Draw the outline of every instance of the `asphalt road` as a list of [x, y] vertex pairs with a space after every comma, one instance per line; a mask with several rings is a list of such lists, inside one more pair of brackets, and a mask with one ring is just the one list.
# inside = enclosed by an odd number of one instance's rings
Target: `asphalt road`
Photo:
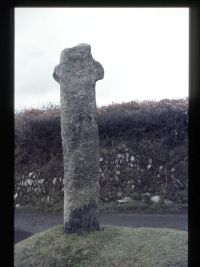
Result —
[[[188, 231], [188, 218], [187, 214], [102, 214], [100, 217], [100, 221], [101, 225], [110, 225], [130, 227], [142, 227], [165, 228], [170, 228], [179, 230], [183, 230]], [[35, 233], [40, 232], [56, 225], [63, 223], [63, 217], [62, 213], [52, 214], [54, 213], [29, 212], [16, 211], [15, 214], [14, 226], [15, 230], [15, 243], [16, 243], [34, 234]]]

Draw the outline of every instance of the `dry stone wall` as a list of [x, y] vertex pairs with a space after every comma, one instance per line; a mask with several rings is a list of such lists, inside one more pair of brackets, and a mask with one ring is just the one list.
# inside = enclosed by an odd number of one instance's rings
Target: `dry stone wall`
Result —
[[[100, 167], [100, 199], [104, 202], [115, 201], [122, 202], [128, 200], [128, 198], [139, 200], [149, 203], [158, 201], [162, 201], [168, 203], [172, 202], [187, 203], [188, 178], [187, 175], [187, 153], [183, 155], [177, 151], [176, 152], [180, 157], [173, 161], [170, 150], [165, 152], [164, 159], [160, 158], [158, 161], [157, 154], [156, 145], [149, 146], [148, 152], [141, 149], [141, 153], [132, 145], [125, 143], [119, 143], [114, 147], [100, 147], [100, 155], [99, 159]], [[50, 175], [46, 176], [45, 173], [38, 170], [31, 170], [31, 172], [16, 177], [15, 188], [15, 205], [20, 206], [27, 204], [33, 204], [38, 202], [53, 205], [63, 201], [63, 175], [58, 176]]]
[[[139, 199], [149, 203], [153, 201], [159, 201], [187, 203], [188, 171], [188, 147], [187, 132], [188, 118], [187, 114], [188, 106], [188, 100], [163, 100], [158, 102], [144, 102], [140, 103], [134, 102], [110, 105], [106, 107], [101, 107], [98, 111], [98, 118], [100, 142], [100, 149], [99, 160], [101, 172], [100, 181], [100, 199], [105, 202], [113, 201], [127, 201], [128, 198]], [[33, 204], [36, 203], [46, 204], [55, 206], [63, 201], [63, 179], [64, 173], [60, 129], [60, 108], [53, 109], [49, 107], [44, 110], [27, 110], [16, 115], [15, 141], [16, 145], [15, 154], [15, 205]]]

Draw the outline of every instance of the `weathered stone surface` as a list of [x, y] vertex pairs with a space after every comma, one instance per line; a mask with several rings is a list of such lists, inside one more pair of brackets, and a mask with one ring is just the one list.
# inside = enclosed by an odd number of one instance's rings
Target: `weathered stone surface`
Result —
[[157, 196], [152, 196], [150, 199], [151, 201], [155, 203], [159, 203], [160, 201], [160, 196], [156, 195]]
[[86, 44], [81, 44], [72, 48], [67, 48], [62, 51], [60, 58], [60, 64], [56, 66], [53, 75], [54, 79], [60, 83], [61, 119], [61, 131], [63, 151], [64, 167], [64, 221], [65, 231], [69, 233], [78, 232], [85, 232], [90, 230], [99, 228], [99, 180], [100, 176], [99, 155], [99, 140], [97, 118], [95, 92], [95, 85], [96, 81], [103, 78], [104, 74], [103, 66], [92, 58], [90, 45]]

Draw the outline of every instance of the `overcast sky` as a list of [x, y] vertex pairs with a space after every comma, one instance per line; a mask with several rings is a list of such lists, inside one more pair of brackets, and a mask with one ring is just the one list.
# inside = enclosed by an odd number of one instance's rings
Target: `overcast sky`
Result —
[[87, 43], [91, 45], [93, 58], [103, 65], [105, 73], [104, 79], [96, 82], [96, 97], [98, 106], [106, 105], [115, 102], [119, 103], [134, 100], [159, 100], [165, 98], [184, 98], [188, 96], [189, 55], [189, 8], [184, 8], [15, 8], [15, 108], [20, 109], [26, 107], [39, 107], [48, 103], [60, 104], [59, 84], [53, 79], [52, 75], [54, 68], [59, 62], [61, 52], [64, 48], [74, 46], [80, 43]]

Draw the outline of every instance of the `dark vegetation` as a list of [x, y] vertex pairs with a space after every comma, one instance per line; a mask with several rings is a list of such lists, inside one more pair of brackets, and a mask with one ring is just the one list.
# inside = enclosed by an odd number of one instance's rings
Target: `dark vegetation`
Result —
[[[137, 140], [140, 140], [144, 138], [147, 138], [153, 134], [155, 138], [160, 138], [164, 135], [169, 135], [167, 140], [165, 140], [165, 145], [172, 147], [177, 144], [182, 142], [185, 137], [185, 131], [187, 127], [187, 100], [163, 100], [159, 102], [148, 101], [140, 102], [131, 102], [123, 104], [115, 104], [105, 107], [100, 108], [98, 113], [99, 115], [99, 128], [100, 140], [108, 140], [111, 142], [116, 139], [120, 139], [125, 140], [133, 138]], [[180, 129], [178, 136], [174, 137], [174, 131]]]
[[[133, 102], [118, 104], [114, 104], [98, 108], [98, 116], [100, 147], [100, 155], [104, 159], [100, 162], [102, 171], [102, 178], [100, 182], [101, 192], [101, 200], [110, 201], [117, 199], [117, 193], [121, 196], [131, 195], [130, 189], [133, 182], [135, 186], [134, 196], [137, 200], [137, 193], [140, 194], [147, 192], [154, 194], [164, 195], [173, 200], [187, 201], [187, 163], [188, 157], [187, 153], [188, 101], [187, 99], [171, 100], [166, 99], [158, 102], [153, 101]], [[15, 172], [16, 180], [32, 171], [40, 171], [40, 174], [46, 179], [51, 179], [54, 177], [63, 177], [62, 148], [60, 130], [60, 111], [58, 106], [50, 105], [42, 109], [34, 109], [24, 110], [16, 113], [15, 120]], [[120, 174], [116, 179], [116, 165], [112, 165], [119, 153], [129, 153], [129, 161], [132, 154], [135, 159], [131, 171], [125, 160], [118, 167]], [[147, 168], [148, 163], [153, 167]]]
[[[187, 137], [188, 116], [187, 118], [188, 100], [163, 100], [159, 102], [148, 101], [142, 102], [132, 102], [121, 104], [113, 104], [109, 106], [105, 106], [98, 109], [98, 116], [100, 145], [110, 145], [120, 141], [139, 141], [150, 138], [162, 138], [163, 149], [170, 149], [184, 142]], [[58, 106], [50, 105], [43, 109], [32, 109], [22, 111], [16, 114], [15, 126], [16, 168], [17, 172], [21, 170], [25, 171], [26, 169], [30, 170], [30, 165], [39, 168], [51, 162], [54, 157], [58, 157], [62, 160], [62, 149], [60, 131], [60, 111]]]

